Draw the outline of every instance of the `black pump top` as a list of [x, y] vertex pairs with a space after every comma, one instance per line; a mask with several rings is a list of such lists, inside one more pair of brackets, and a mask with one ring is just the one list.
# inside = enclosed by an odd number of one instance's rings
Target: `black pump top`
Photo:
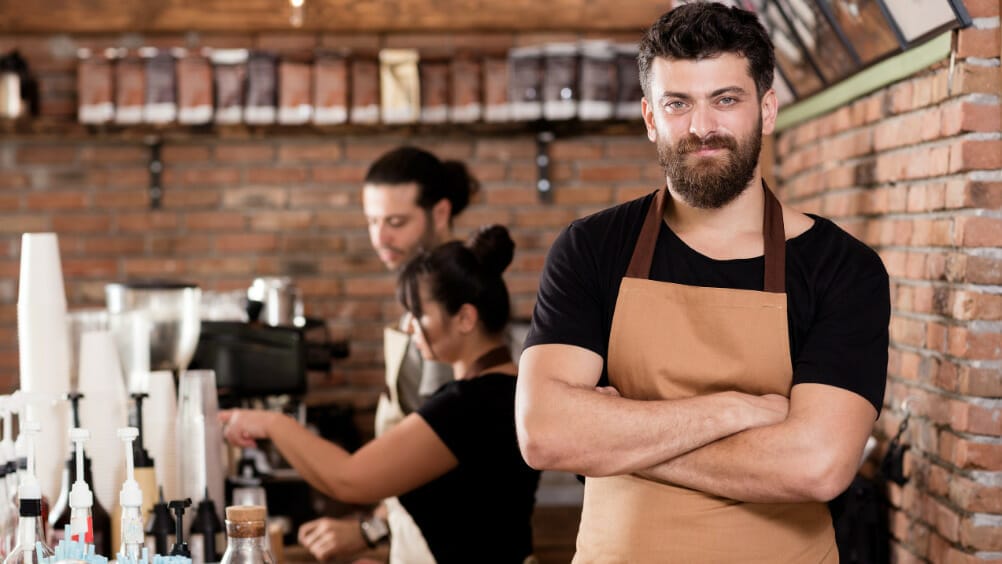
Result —
[[143, 399], [150, 397], [145, 393], [132, 393], [131, 396], [134, 400], [136, 404], [136, 426], [139, 433], [136, 440], [132, 442], [133, 448], [134, 466], [137, 468], [150, 468], [154, 467], [154, 461], [144, 446], [143, 433], [143, 426], [142, 407]]
[[187, 544], [184, 540], [183, 516], [186, 508], [191, 506], [192, 502], [190, 498], [182, 500], [175, 500], [168, 503], [169, 508], [175, 512], [175, 526], [176, 541], [172, 547], [170, 552], [170, 556], [181, 556], [191, 558], [191, 553]]

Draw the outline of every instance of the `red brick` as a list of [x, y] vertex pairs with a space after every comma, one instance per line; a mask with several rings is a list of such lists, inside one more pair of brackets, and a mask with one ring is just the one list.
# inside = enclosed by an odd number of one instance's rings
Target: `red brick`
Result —
[[222, 195], [219, 190], [202, 188], [198, 190], [166, 190], [163, 197], [163, 206], [167, 208], [215, 208], [222, 202]]
[[998, 17], [1000, 14], [1000, 6], [996, 0], [965, 0], [964, 4], [969, 14], [973, 18], [981, 18]]
[[951, 327], [948, 337], [950, 354], [957, 357], [968, 359], [987, 360], [1002, 359], [1002, 335], [995, 333], [983, 333], [971, 331], [962, 327]]
[[289, 208], [309, 208], [314, 209], [343, 208], [357, 204], [358, 190], [339, 190], [327, 188], [316, 189], [296, 188], [290, 193]]
[[163, 147], [161, 155], [162, 161], [169, 166], [177, 163], [204, 162], [210, 160], [210, 147], [206, 145], [178, 145], [168, 144]]
[[108, 214], [94, 215], [66, 215], [62, 213], [52, 216], [52, 227], [56, 232], [63, 233], [94, 233], [107, 232], [111, 227], [111, 218]]
[[952, 433], [943, 431], [940, 435], [940, 441], [939, 456], [959, 468], [985, 470], [997, 470], [1002, 467], [1002, 444], [994, 444], [990, 442], [978, 442], [960, 437]]
[[613, 191], [611, 187], [605, 186], [562, 186], [558, 189], [554, 190], [554, 202], [559, 205], [590, 204], [596, 204], [611, 205], [613, 202]]
[[575, 217], [574, 213], [570, 210], [557, 208], [538, 208], [534, 209], [522, 210], [515, 217], [517, 227], [563, 227], [569, 224]]
[[144, 145], [85, 145], [80, 150], [79, 158], [82, 162], [99, 163], [145, 163], [149, 161], [150, 157], [150, 149]]
[[636, 165], [611, 165], [598, 163], [594, 164], [582, 163], [579, 167], [580, 180], [585, 181], [599, 182], [639, 180], [642, 176], [643, 168]]
[[87, 208], [89, 204], [87, 194], [83, 192], [44, 192], [40, 193], [30, 193], [25, 198], [25, 207], [30, 210], [70, 210]]
[[1002, 219], [987, 217], [966, 216], [955, 219], [955, 235], [957, 244], [968, 247], [991, 247], [998, 246], [1002, 240]]
[[114, 259], [78, 259], [68, 258], [61, 261], [64, 276], [68, 278], [102, 278], [107, 280], [115, 278], [118, 274], [117, 263]]
[[949, 422], [951, 429], [961, 432], [983, 435], [1002, 436], [1002, 421], [999, 410], [993, 408], [958, 400], [953, 400], [948, 403], [942, 402], [937, 405], [949, 405]]
[[602, 153], [602, 146], [601, 141], [595, 139], [573, 140], [575, 141], [559, 139], [552, 143], [549, 150], [549, 154], [552, 159], [556, 161], [565, 160], [588, 160], [601, 158]]
[[215, 160], [223, 162], [241, 161], [254, 162], [260, 164], [274, 159], [275, 149], [271, 145], [256, 143], [242, 143], [240, 144], [233, 144], [217, 145], [214, 150]]
[[228, 274], [233, 275], [246, 275], [249, 273], [263, 273], [257, 267], [254, 257], [217, 257], [193, 259], [187, 262], [187, 271], [194, 275], [213, 276], [224, 275]]
[[995, 368], [976, 368], [968, 366], [961, 366], [957, 372], [957, 378], [956, 391], [961, 394], [975, 396], [997, 398], [1002, 397], [1002, 380], [998, 376], [998, 370]]
[[344, 294], [351, 297], [374, 296], [392, 296], [395, 292], [395, 281], [389, 276], [383, 276], [379, 277], [349, 278], [344, 280]]
[[155, 255], [176, 256], [185, 256], [209, 253], [212, 248], [212, 239], [206, 235], [166, 235], [164, 236], [154, 236], [151, 240], [151, 254]]
[[227, 208], [235, 208], [239, 209], [246, 208], [284, 208], [289, 200], [289, 192], [284, 187], [254, 186], [247, 187], [231, 188], [223, 191], [223, 206]]
[[240, 170], [229, 168], [185, 169], [176, 169], [168, 167], [165, 171], [163, 179], [165, 185], [169, 186], [176, 183], [192, 186], [203, 185], [230, 185], [240, 183]]
[[82, 253], [89, 255], [108, 255], [131, 254], [139, 254], [143, 252], [145, 248], [144, 240], [133, 237], [122, 236], [120, 237], [96, 237], [86, 238], [82, 240]]
[[996, 140], [965, 140], [954, 144], [950, 148], [950, 172], [959, 172], [982, 169], [997, 169], [1002, 168], [1002, 141]]
[[297, 162], [306, 161], [329, 162], [336, 162], [342, 158], [342, 148], [341, 143], [333, 142], [327, 143], [311, 143], [281, 144], [279, 147], [279, 160], [283, 162]]
[[954, 291], [951, 313], [955, 319], [964, 320], [1002, 320], [1002, 295], [981, 293], [970, 291]]
[[247, 171], [247, 181], [251, 183], [270, 184], [280, 184], [299, 183], [304, 182], [307, 178], [307, 168], [254, 168]]
[[538, 204], [539, 200], [537, 192], [530, 187], [498, 187], [484, 191], [485, 202], [490, 205], [533, 205]]
[[534, 158], [536, 154], [536, 149], [535, 142], [530, 138], [519, 138], [515, 139], [481, 139], [476, 142], [476, 149], [475, 153], [478, 158], [503, 161], [508, 161], [514, 158]]
[[456, 218], [455, 223], [458, 229], [472, 230], [484, 225], [496, 224], [505, 225], [510, 225], [512, 222], [512, 211], [508, 209], [499, 207], [490, 207], [476, 206], [464, 212]]
[[274, 234], [264, 234], [249, 233], [237, 235], [221, 235], [216, 238], [216, 250], [222, 253], [259, 252], [267, 252], [276, 250], [278, 246], [278, 236]]
[[[309, 253], [321, 253], [340, 252], [345, 250], [344, 240], [340, 237], [331, 235], [316, 235], [282, 234], [279, 249], [282, 253], [296, 253], [300, 252]], [[346, 256], [347, 261], [353, 257]], [[322, 266], [320, 270], [325, 270]]]
[[976, 57], [983, 58], [998, 58], [1002, 48], [1000, 45], [1001, 36], [998, 27], [984, 29], [972, 28], [959, 30], [959, 35], [957, 51], [958, 58]]
[[350, 139], [345, 141], [345, 159], [349, 161], [362, 161], [367, 167], [374, 161], [393, 149], [403, 143], [390, 140], [377, 142], [373, 141], [360, 141], [357, 139]]
[[147, 212], [141, 213], [120, 214], [117, 219], [118, 230], [130, 232], [147, 232], [153, 230], [177, 228], [178, 222], [178, 215], [166, 212]]
[[185, 224], [189, 230], [204, 231], [238, 231], [247, 227], [247, 219], [244, 214], [235, 212], [196, 212], [185, 215]]
[[124, 168], [91, 170], [87, 175], [87, 182], [91, 185], [97, 188], [148, 188], [150, 183], [150, 172], [145, 168]]
[[43, 145], [28, 145], [20, 147], [17, 152], [17, 162], [23, 164], [45, 164], [64, 165], [73, 163], [76, 159], [77, 155], [77, 147], [73, 146], [63, 146], [57, 145], [45, 144]]
[[267, 230], [276, 231], [308, 229], [314, 222], [315, 216], [313, 212], [307, 211], [287, 211], [283, 212], [261, 212], [250, 215], [250, 222], [253, 230]]
[[21, 209], [22, 205], [22, 198], [14, 194], [9, 195], [0, 195], [0, 211], [13, 211]]
[[150, 196], [148, 192], [142, 191], [131, 190], [129, 191], [100, 191], [93, 194], [93, 205], [100, 209], [141, 209], [150, 207]]
[[124, 260], [123, 268], [124, 274], [128, 277], [165, 277], [183, 274], [186, 272], [184, 265], [181, 261], [175, 259], [165, 258], [137, 258]]
[[3, 174], [0, 174], [0, 189], [22, 188], [27, 187], [29, 183], [28, 178], [25, 174], [7, 170], [5, 170]]
[[368, 169], [367, 165], [341, 165], [337, 166], [312, 167], [312, 181], [320, 183], [345, 183], [358, 184], [360, 189]]
[[0, 233], [17, 234], [28, 232], [46, 232], [50, 230], [51, 221], [51, 217], [43, 215], [31, 215], [17, 214], [17, 215], [5, 217], [0, 217]]
[[985, 483], [981, 483], [963, 476], [950, 474], [948, 486], [950, 499], [964, 511], [973, 512], [992, 513], [997, 514], [1002, 513], [1002, 487]]
[[956, 68], [954, 83], [954, 95], [961, 94], [976, 93], [997, 94], [1002, 74], [999, 67], [987, 67], [963, 63], [959, 63]]

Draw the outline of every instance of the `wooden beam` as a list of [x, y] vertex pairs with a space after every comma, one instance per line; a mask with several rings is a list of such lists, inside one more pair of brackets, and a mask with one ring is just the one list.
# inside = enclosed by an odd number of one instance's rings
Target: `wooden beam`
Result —
[[[303, 30], [340, 32], [531, 31], [639, 31], [649, 26], [671, 3], [659, 0], [305, 0]], [[180, 32], [195, 31], [224, 32], [287, 31], [294, 29], [290, 22], [292, 10], [287, 0], [15, 0], [0, 0], [0, 31], [19, 33], [54, 33]]]

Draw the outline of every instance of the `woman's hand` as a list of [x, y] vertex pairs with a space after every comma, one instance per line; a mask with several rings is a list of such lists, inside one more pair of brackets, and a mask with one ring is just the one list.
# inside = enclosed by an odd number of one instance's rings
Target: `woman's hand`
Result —
[[269, 438], [269, 430], [276, 417], [282, 417], [280, 413], [263, 410], [234, 409], [221, 411], [217, 416], [223, 427], [224, 438], [231, 444], [240, 447], [254, 447], [256, 440]]

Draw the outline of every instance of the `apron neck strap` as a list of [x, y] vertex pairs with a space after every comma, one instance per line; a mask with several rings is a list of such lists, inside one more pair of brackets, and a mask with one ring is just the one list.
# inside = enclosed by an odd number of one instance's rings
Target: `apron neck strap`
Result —
[[[762, 183], [765, 196], [763, 224], [765, 270], [763, 290], [767, 292], [785, 293], [785, 230], [781, 206], [763, 178]], [[666, 187], [657, 192], [646, 216], [628, 268], [626, 273], [626, 277], [649, 279], [654, 251], [663, 220], [665, 208], [669, 198]]]
[[476, 359], [471, 366], [467, 369], [464, 379], [472, 378], [482, 373], [485, 369], [507, 363], [512, 361], [510, 349], [506, 346], [501, 345], [490, 350]]

